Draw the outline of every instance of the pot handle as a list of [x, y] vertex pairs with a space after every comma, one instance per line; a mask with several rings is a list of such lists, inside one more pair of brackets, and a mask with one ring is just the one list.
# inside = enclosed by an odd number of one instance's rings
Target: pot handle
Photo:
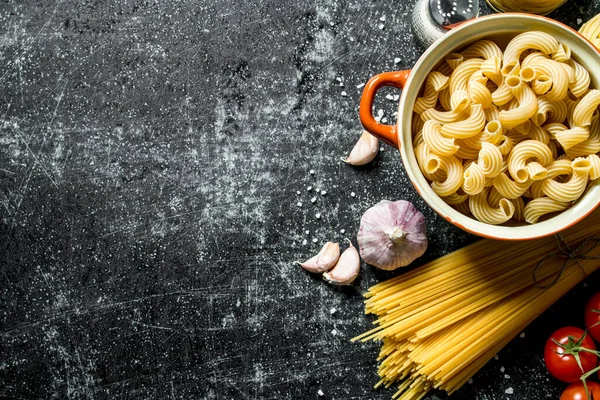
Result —
[[409, 70], [404, 70], [400, 71], [386, 72], [373, 76], [366, 84], [360, 101], [359, 114], [360, 120], [365, 130], [386, 143], [396, 148], [401, 147], [398, 138], [396, 125], [387, 125], [376, 121], [372, 112], [374, 98], [377, 91], [384, 86], [393, 86], [402, 89], [411, 71]]

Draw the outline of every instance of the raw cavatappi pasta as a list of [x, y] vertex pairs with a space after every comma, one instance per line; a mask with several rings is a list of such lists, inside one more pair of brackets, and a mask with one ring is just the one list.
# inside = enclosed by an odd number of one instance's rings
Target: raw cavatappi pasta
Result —
[[536, 222], [568, 208], [584, 193], [591, 181], [598, 178], [600, 143], [600, 90], [590, 87], [591, 81], [589, 73], [573, 56], [569, 47], [548, 34], [540, 31], [528, 31], [514, 37], [503, 50], [491, 40], [478, 40], [461, 51], [449, 53], [428, 75], [421, 94], [415, 102], [412, 121], [413, 145], [418, 165], [435, 193], [460, 212], [490, 224]]

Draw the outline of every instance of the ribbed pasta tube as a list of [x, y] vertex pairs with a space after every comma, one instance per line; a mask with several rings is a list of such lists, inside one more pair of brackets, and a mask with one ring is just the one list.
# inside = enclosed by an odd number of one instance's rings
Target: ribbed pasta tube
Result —
[[583, 127], [590, 125], [593, 113], [597, 108], [600, 103], [600, 90], [595, 89], [591, 89], [585, 94], [573, 109], [573, 125]]
[[494, 178], [493, 185], [495, 189], [499, 192], [501, 196], [510, 199], [514, 199], [522, 196], [525, 191], [532, 185], [532, 181], [528, 181], [520, 183], [516, 182], [510, 178], [507, 174], [501, 173]]
[[550, 55], [555, 51], [558, 46], [558, 42], [552, 35], [539, 31], [528, 31], [515, 36], [508, 44], [503, 55], [503, 63], [505, 64], [514, 60], [519, 60], [520, 56], [525, 50], [532, 49], [538, 50], [544, 54]]
[[470, 76], [468, 84], [468, 92], [471, 103], [476, 104], [481, 104], [483, 109], [490, 107], [492, 104], [492, 95], [489, 89], [486, 87], [487, 77], [485, 77], [481, 71], [476, 71]]
[[434, 180], [431, 185], [433, 191], [442, 197], [446, 197], [457, 191], [461, 187], [463, 180], [463, 167], [461, 162], [455, 156], [451, 156], [447, 157], [440, 157], [439, 164], [439, 169], [445, 172], [446, 176], [445, 180]]
[[566, 62], [570, 60], [571, 58], [571, 50], [567, 45], [563, 43], [559, 43], [559, 44], [555, 50], [551, 55], [551, 58], [556, 61], [561, 62]]
[[518, 143], [513, 149], [509, 155], [508, 162], [508, 170], [512, 178], [517, 182], [522, 183], [530, 179], [530, 176], [526, 165], [536, 162], [543, 167], [549, 165], [553, 160], [551, 151], [547, 145], [541, 142], [534, 140], [525, 140], [525, 141]]
[[540, 126], [546, 123], [555, 122], [563, 122], [567, 117], [567, 105], [562, 101], [551, 101], [545, 96], [538, 96], [537, 101], [538, 106], [536, 113], [530, 118], [534, 125]]
[[497, 207], [491, 207], [488, 202], [489, 187], [483, 191], [476, 195], [469, 197], [469, 208], [471, 212], [479, 221], [490, 224], [494, 224], [494, 225], [503, 223], [509, 220], [514, 215], [514, 204], [508, 200], [504, 198], [500, 200]]
[[589, 73], [582, 65], [575, 61], [574, 59], [569, 60], [569, 65], [573, 68], [575, 80], [569, 83], [569, 89], [572, 94], [578, 98], [584, 95], [589, 88], [591, 80]]
[[530, 130], [528, 134], [528, 137], [534, 140], [536, 140], [545, 144], [548, 144], [551, 138], [549, 133], [546, 130], [540, 126], [534, 125], [532, 125]]
[[440, 169], [441, 162], [441, 158], [433, 153], [424, 142], [415, 147], [415, 155], [419, 166], [421, 171], [426, 178], [430, 181], [443, 180], [446, 178], [446, 174], [444, 170]]
[[483, 142], [481, 145], [481, 150], [479, 151], [477, 163], [479, 165], [486, 177], [492, 178], [496, 176], [502, 172], [503, 164], [503, 156], [499, 148], [491, 143]]
[[496, 107], [493, 103], [491, 106], [485, 109], [484, 108], [485, 117], [487, 122], [494, 121], [499, 121], [499, 112], [498, 107]]
[[486, 178], [484, 173], [480, 166], [476, 162], [471, 162], [464, 170], [463, 175], [463, 179], [462, 188], [465, 193], [469, 195], [475, 195], [479, 193], [484, 190], [485, 186]]
[[569, 65], [549, 59], [540, 59], [531, 66], [535, 70], [538, 76], [537, 80], [539, 80], [541, 76], [549, 76], [552, 81], [551, 89], [545, 92], [549, 101], [558, 101], [563, 99], [566, 97], [570, 82], [575, 79], [575, 72]]
[[512, 100], [514, 96], [507, 84], [505, 80], [503, 81], [493, 93], [492, 91], [492, 97], [493, 103], [497, 106], [502, 106], [508, 103]]
[[441, 129], [441, 134], [447, 137], [462, 139], [474, 136], [481, 132], [484, 128], [485, 124], [485, 116], [481, 104], [472, 104], [470, 110], [470, 114], [468, 118], [462, 121], [448, 123], [443, 125]]
[[520, 75], [521, 66], [519, 60], [513, 60], [509, 62], [504, 64], [501, 70], [502, 75], [506, 78], [507, 77], [513, 75]]
[[458, 53], [450, 53], [445, 59], [446, 62], [452, 70], [454, 70], [463, 62], [464, 62], [465, 58], [462, 54]]
[[501, 84], [503, 80], [503, 77], [501, 71], [501, 56], [497, 56], [499, 57], [494, 57], [487, 59], [483, 61], [480, 67], [481, 72], [497, 86]]
[[549, 197], [557, 201], [564, 202], [570, 202], [578, 199], [586, 188], [591, 168], [591, 164], [588, 158], [578, 158], [572, 161], [572, 167], [573, 171], [570, 179], [565, 182], [559, 182], [553, 179], [546, 179], [542, 185], [542, 191]]
[[550, 134], [552, 138], [555, 138], [556, 134], [561, 131], [563, 131], [569, 129], [568, 127], [561, 123], [557, 122], [553, 122], [544, 125], [543, 128]]
[[598, 14], [592, 18], [585, 23], [580, 27], [579, 32], [591, 42], [595, 46], [600, 49], [600, 14]]
[[521, 80], [520, 76], [508, 76], [505, 81], [515, 98], [517, 98], [519, 103], [519, 107], [512, 110], [504, 110], [500, 111], [500, 121], [503, 126], [510, 129], [526, 121], [536, 113], [537, 109], [537, 100], [535, 94], [527, 84]]
[[423, 139], [431, 151], [435, 154], [443, 157], [453, 155], [460, 148], [455, 143], [455, 139], [442, 136], [441, 131], [441, 124], [433, 120], [429, 120], [425, 122], [422, 132]]
[[555, 139], [559, 142], [563, 149], [568, 150], [574, 146], [581, 143], [585, 141], [589, 138], [590, 134], [588, 129], [583, 127], [576, 126], [570, 129], [561, 131], [555, 134]]
[[450, 196], [443, 197], [443, 200], [448, 204], [454, 206], [464, 203], [468, 204], [468, 200], [469, 196], [465, 193], [460, 193], [460, 191], [455, 192], [449, 195]]
[[476, 58], [482, 58], [488, 60], [494, 57], [502, 58], [502, 51], [496, 43], [490, 40], [482, 39], [484, 40], [479, 40], [469, 46], [461, 52], [465, 59]]
[[427, 109], [435, 107], [438, 99], [438, 93], [449, 85], [449, 77], [433, 70], [433, 72], [429, 73], [426, 82], [423, 96], [418, 97], [413, 108], [414, 113], [422, 114]]
[[497, 146], [503, 156], [509, 155], [511, 151], [515, 144], [509, 136], [502, 135], [500, 140]]
[[600, 157], [596, 154], [591, 154], [587, 157], [590, 163], [590, 174], [589, 176], [591, 180], [595, 180], [599, 178], [600, 178]]
[[532, 224], [538, 222], [539, 218], [545, 215], [555, 212], [562, 211], [569, 207], [571, 203], [558, 201], [548, 197], [540, 197], [530, 200], [525, 207], [524, 212], [524, 217], [525, 221]]
[[538, 74], [536, 71], [536, 76], [533, 80], [531, 84], [532, 89], [536, 94], [541, 95], [546, 94], [551, 88], [553, 84], [552, 77], [548, 75], [544, 74]]
[[573, 171], [572, 164], [572, 160], [568, 159], [555, 160], [555, 161], [546, 167], [547, 173], [545, 180], [542, 180], [534, 181], [530, 187], [530, 193], [533, 198], [538, 198], [544, 196], [542, 188], [544, 181], [550, 179], [554, 179], [560, 176], [567, 178], [571, 176]]
[[484, 60], [480, 58], [475, 58], [466, 60], [456, 67], [450, 78], [449, 88], [452, 93], [461, 90], [467, 91], [468, 81], [471, 75], [476, 71], [480, 70], [481, 65]]
[[487, 122], [485, 126], [480, 140], [490, 143], [495, 145], [499, 143], [503, 137], [503, 129], [501, 125], [498, 120], [492, 120]]
[[592, 119], [589, 129], [590, 135], [588, 139], [566, 150], [566, 154], [573, 159], [577, 157], [585, 156], [596, 153], [600, 152], [600, 120], [598, 117], [598, 113]]

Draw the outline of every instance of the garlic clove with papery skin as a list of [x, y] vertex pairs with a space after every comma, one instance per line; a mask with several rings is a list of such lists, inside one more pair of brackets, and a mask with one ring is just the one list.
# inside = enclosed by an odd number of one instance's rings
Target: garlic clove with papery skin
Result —
[[338, 243], [331, 242], [327, 242], [322, 248], [317, 255], [312, 257], [303, 263], [298, 262], [299, 265], [306, 270], [313, 273], [320, 273], [325, 272], [330, 270], [334, 267], [340, 256], [340, 249]]
[[350, 285], [356, 278], [360, 270], [360, 257], [358, 252], [349, 240], [349, 246], [341, 255], [336, 264], [331, 271], [323, 273], [323, 279], [333, 285]]
[[346, 159], [341, 158], [346, 164], [357, 166], [365, 165], [374, 159], [378, 153], [379, 149], [379, 140], [368, 132], [367, 131], [363, 131], [362, 135], [354, 146], [349, 155]]
[[408, 265], [417, 258], [423, 255], [427, 248], [428, 242], [426, 234], [425, 217], [409, 201], [400, 200], [395, 202], [383, 200], [363, 213], [357, 238], [361, 257], [366, 263], [384, 270], [391, 270]]

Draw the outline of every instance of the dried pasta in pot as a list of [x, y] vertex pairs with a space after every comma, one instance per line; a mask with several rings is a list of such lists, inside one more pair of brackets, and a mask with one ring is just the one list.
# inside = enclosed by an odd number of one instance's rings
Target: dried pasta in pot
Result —
[[585, 37], [594, 45], [600, 48], [600, 14], [598, 14], [592, 18], [581, 26], [579, 32]]
[[458, 211], [488, 224], [502, 224], [511, 220], [535, 223], [569, 207], [582, 196], [592, 180], [600, 178], [600, 122], [600, 90], [592, 87], [589, 73], [567, 46], [544, 32], [531, 31], [515, 36], [503, 50], [495, 43], [486, 39], [480, 40], [450, 54], [429, 74], [414, 108], [412, 133], [419, 142], [414, 145], [419, 167], [435, 192]]

